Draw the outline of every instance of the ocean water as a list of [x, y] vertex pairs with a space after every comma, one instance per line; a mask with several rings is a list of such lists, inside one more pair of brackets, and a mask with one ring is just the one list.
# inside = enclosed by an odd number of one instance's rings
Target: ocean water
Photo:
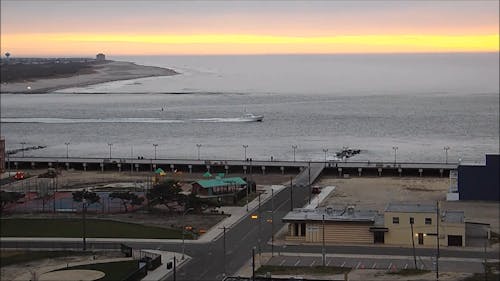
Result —
[[[21, 148], [20, 142], [27, 142], [26, 146], [43, 145], [48, 148], [26, 152], [25, 156], [65, 156], [68, 141], [70, 156], [105, 157], [109, 155], [108, 143], [112, 143], [112, 157], [152, 157], [157, 143], [157, 158], [197, 158], [197, 144], [201, 144], [200, 154], [203, 159], [244, 159], [243, 145], [248, 145], [247, 156], [257, 159], [293, 160], [293, 145], [297, 145], [296, 160], [324, 160], [324, 149], [328, 149], [327, 158], [332, 159], [335, 152], [346, 146], [363, 150], [351, 160], [392, 161], [394, 157], [394, 146], [398, 146], [397, 155], [398, 161], [443, 162], [445, 157], [444, 147], [449, 145], [448, 160], [482, 161], [484, 153], [499, 153], [499, 71], [498, 54], [409, 54], [403, 55], [315, 55], [251, 56], [172, 56], [150, 57], [115, 57], [110, 59], [130, 61], [140, 64], [167, 67], [179, 71], [181, 75], [110, 82], [81, 88], [67, 89], [48, 94], [23, 95], [3, 93], [1, 97], [1, 134], [5, 137], [7, 150]], [[242, 122], [238, 119], [245, 111], [264, 116], [264, 122]]]

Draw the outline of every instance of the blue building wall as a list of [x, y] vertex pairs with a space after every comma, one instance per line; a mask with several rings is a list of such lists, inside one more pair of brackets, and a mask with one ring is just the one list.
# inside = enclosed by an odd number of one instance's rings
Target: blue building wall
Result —
[[486, 165], [459, 165], [458, 170], [458, 182], [459, 200], [475, 200], [496, 201], [500, 201], [500, 182], [499, 178], [500, 160], [500, 155], [496, 154], [486, 155]]

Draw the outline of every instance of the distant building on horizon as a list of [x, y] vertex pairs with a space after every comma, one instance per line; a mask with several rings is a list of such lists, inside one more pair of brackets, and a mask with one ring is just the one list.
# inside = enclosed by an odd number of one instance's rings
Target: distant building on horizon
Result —
[[105, 61], [106, 59], [104, 54], [102, 53], [98, 53], [96, 56], [96, 61]]

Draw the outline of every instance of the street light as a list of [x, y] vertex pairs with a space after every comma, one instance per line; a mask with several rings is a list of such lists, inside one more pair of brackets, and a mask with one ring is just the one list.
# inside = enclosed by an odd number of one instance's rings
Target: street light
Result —
[[328, 149], [322, 149], [322, 150], [324, 153], [324, 161], [326, 164], [327, 160], [327, 155]]
[[182, 221], [183, 221], [182, 238], [182, 255], [181, 259], [183, 260], [185, 259], [184, 255], [185, 251], [185, 231], [186, 225], [183, 223], [185, 222], [184, 217], [187, 212], [195, 210], [193, 208], [189, 208], [183, 212]]
[[247, 151], [248, 145], [242, 145], [244, 149], [244, 158], [246, 161], [247, 157]]
[[157, 148], [158, 144], [153, 144], [154, 150], [154, 158], [156, 161], [157, 157]]
[[296, 161], [295, 152], [296, 154], [297, 145], [292, 145], [293, 153], [293, 159], [294, 163]]
[[22, 150], [21, 148], [22, 154], [23, 159], [24, 157], [24, 146], [26, 143], [27, 142], [23, 142], [19, 143], [22, 145]]
[[108, 143], [109, 149], [109, 157], [111, 160], [111, 148], [113, 144], [114, 143]]
[[202, 145], [203, 144], [196, 144], [197, 148], [198, 160], [200, 160], [200, 149]]
[[445, 154], [445, 162], [447, 165], [448, 161], [448, 151], [450, 148], [449, 146], [445, 146], [444, 148]]
[[67, 146], [66, 154], [66, 158], [69, 158], [69, 146], [70, 142], [65, 142], [66, 148]]
[[[82, 221], [83, 227], [82, 231], [83, 245], [83, 251], [86, 251], [86, 214], [87, 202], [86, 198], [83, 198], [82, 201]], [[85, 197], [85, 192], [84, 195]]]
[[393, 146], [392, 148], [394, 151], [394, 164], [398, 163], [397, 162], [397, 152], [398, 148], [397, 146]]

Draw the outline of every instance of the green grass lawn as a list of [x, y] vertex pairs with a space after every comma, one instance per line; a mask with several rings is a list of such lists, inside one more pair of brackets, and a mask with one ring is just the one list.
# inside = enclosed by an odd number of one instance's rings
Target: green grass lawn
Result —
[[52, 258], [69, 256], [73, 256], [92, 255], [92, 252], [70, 251], [22, 251], [0, 250], [0, 267], [21, 263], [28, 262], [41, 259]]
[[290, 266], [280, 266], [264, 265], [259, 268], [255, 273], [259, 275], [264, 275], [269, 271], [272, 275], [276, 274], [278, 275], [282, 274], [299, 275], [310, 274], [325, 275], [340, 274], [351, 271], [351, 268], [341, 267], [331, 267], [315, 266], [311, 267], [305, 266], [296, 266], [298, 267]]
[[[0, 237], [56, 237], [77, 238], [82, 237], [82, 219], [0, 219]], [[133, 238], [156, 239], [180, 239], [182, 236], [182, 230], [154, 227], [137, 224], [119, 222], [108, 220], [86, 219], [86, 229], [87, 237], [92, 238]], [[186, 239], [192, 239], [192, 234], [186, 232]]]
[[104, 277], [97, 281], [119, 281], [123, 280], [136, 270], [138, 269], [139, 264], [139, 260], [129, 260], [131, 261], [126, 261], [105, 263], [84, 265], [66, 268], [72, 270], [80, 269], [93, 270], [101, 271], [105, 273]]

